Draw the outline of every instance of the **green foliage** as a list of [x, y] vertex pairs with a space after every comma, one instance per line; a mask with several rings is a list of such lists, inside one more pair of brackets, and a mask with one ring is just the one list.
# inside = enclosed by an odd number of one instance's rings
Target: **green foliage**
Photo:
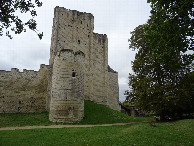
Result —
[[[39, 38], [42, 39], [43, 33], [43, 32], [38, 34], [37, 31], [37, 24], [34, 18], [37, 14], [35, 9], [36, 5], [37, 7], [41, 7], [43, 3], [38, 0], [35, 0], [35, 4], [30, 1], [24, 0], [1, 0], [0, 5], [0, 36], [4, 35], [3, 34], [4, 28], [6, 31], [6, 36], [8, 36], [11, 40], [12, 38], [12, 37], [9, 31], [9, 28], [11, 28], [11, 32], [12, 30], [15, 34], [19, 34], [24, 31], [25, 33], [26, 29], [25, 26], [26, 26], [30, 29], [36, 32]], [[18, 9], [20, 13], [27, 13], [29, 12], [32, 17], [31, 19], [24, 23], [17, 15], [16, 17], [16, 12]]]
[[194, 11], [193, 13], [194, 2], [190, 0], [179, 0], [181, 1], [173, 0], [168, 0], [163, 1], [159, 0], [150, 0], [151, 4], [151, 18], [148, 22], [149, 25], [146, 25], [146, 34], [145, 36], [146, 42], [151, 50], [153, 55], [158, 59], [163, 66], [171, 72], [175, 72], [178, 70], [186, 69], [189, 70], [191, 66], [189, 66], [192, 62], [194, 58], [193, 52], [190, 54], [186, 53], [187, 51], [194, 51], [194, 41], [193, 43], [194, 37], [194, 33], [193, 29], [194, 23]]
[[192, 64], [194, 58], [194, 54], [186, 51], [193, 51], [193, 19], [194, 13], [192, 12], [193, 2], [189, 0], [184, 1], [177, 1], [173, 0], [167, 1], [150, 0], [152, 9], [151, 12], [151, 18], [148, 23], [137, 27], [132, 33], [130, 40], [130, 49], [137, 49], [138, 53], [136, 55], [132, 68], [135, 74], [129, 74], [129, 83], [131, 90], [128, 94], [127, 101], [131, 98], [135, 101], [137, 106], [148, 112], [152, 112], [164, 119], [179, 117], [185, 113], [193, 112], [194, 106], [194, 100], [191, 87], [194, 81], [190, 79], [189, 75], [193, 68], [191, 64]]
[[165, 1], [155, 0], [150, 0], [152, 9], [151, 12], [151, 18], [148, 22], [148, 25], [145, 26], [145, 38], [147, 45], [148, 45], [152, 55], [155, 59], [158, 62], [159, 66], [154, 66], [157, 68], [158, 76], [158, 87], [161, 97], [157, 98], [161, 101], [162, 108], [164, 112], [160, 113], [163, 115], [168, 115], [169, 112], [173, 116], [179, 116], [185, 112], [192, 112], [190, 107], [193, 106], [193, 100], [192, 94], [190, 88], [191, 83], [188, 80], [188, 74], [193, 70], [191, 65], [194, 59], [194, 52], [186, 52], [189, 51], [194, 51], [193, 40], [194, 33], [193, 28], [194, 22], [193, 18], [194, 16], [193, 9], [194, 5], [193, 1], [187, 0], [182, 1], [172, 0]]
[[[85, 101], [85, 107], [84, 105], [85, 111], [85, 116], [82, 122], [76, 123], [74, 124], [105, 124], [130, 122], [149, 121], [150, 121], [154, 119], [147, 117], [130, 117], [125, 114], [122, 113], [111, 109], [103, 105], [97, 104], [90, 101]], [[20, 113], [10, 114], [12, 113], [7, 114], [3, 113], [4, 114], [0, 114], [0, 127], [4, 127], [23, 126], [42, 125], [63, 124], [61, 123], [54, 123], [49, 121], [49, 117], [48, 113], [44, 112], [46, 113], [31, 113], [25, 114]]]
[[135, 107], [135, 105], [130, 102], [130, 104], [128, 101], [124, 101], [122, 104], [123, 106], [128, 107]]
[[105, 146], [114, 145], [128, 146], [133, 145], [144, 145], [155, 146], [162, 145], [160, 146], [167, 145], [179, 146], [184, 145], [193, 145], [194, 141], [194, 120], [183, 120], [179, 121], [166, 123], [156, 123], [155, 126], [151, 126], [149, 123], [121, 126], [101, 127], [79, 128], [73, 128], [51, 129], [44, 129], [24, 130], [4, 131], [0, 131], [0, 139], [1, 145], [40, 145], [44, 146], [49, 145], [62, 145], [75, 146], [77, 145], [82, 146], [90, 145], [94, 146], [98, 146], [107, 145]]

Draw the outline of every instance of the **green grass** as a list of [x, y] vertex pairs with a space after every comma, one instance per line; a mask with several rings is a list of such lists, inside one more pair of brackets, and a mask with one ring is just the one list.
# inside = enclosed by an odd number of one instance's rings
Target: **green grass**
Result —
[[85, 101], [85, 111], [84, 116], [85, 114], [84, 120], [79, 123], [80, 124], [103, 124], [120, 123], [133, 122], [148, 121], [153, 120], [153, 118], [147, 117], [129, 117], [129, 116], [118, 111], [113, 110], [103, 105], [94, 103], [90, 101]]
[[194, 145], [194, 119], [188, 119], [174, 122], [162, 123], [157, 123], [154, 127], [147, 123], [143, 123], [131, 125], [121, 126], [101, 127], [79, 128], [73, 128], [51, 129], [44, 129], [24, 130], [4, 131], [0, 131], [0, 145], [5, 146], [14, 145], [30, 145], [28, 146], [35, 145], [47, 146], [52, 145], [64, 145], [73, 146], [80, 145], [78, 146], [87, 145], [92, 146], [107, 145], [105, 146], [114, 145], [119, 145], [123, 146], [138, 145], [142, 146], [146, 145], [153, 146], [151, 145], [164, 146], [190, 146]]
[[[85, 101], [85, 116], [82, 122], [76, 123], [74, 124], [104, 124], [113, 123], [130, 122], [134, 122], [143, 121], [152, 120], [152, 118], [144, 117], [130, 117], [124, 114], [117, 111], [111, 109], [103, 105], [97, 104], [90, 101]], [[47, 125], [58, 124], [56, 123], [50, 122], [48, 117], [48, 113], [37, 113], [25, 114], [18, 113], [14, 114], [0, 114], [0, 127], [5, 127], [22, 126], [41, 125]]]
[[32, 113], [26, 114], [22, 113], [21, 115], [21, 113], [5, 114], [0, 114], [0, 127], [9, 127], [20, 126], [24, 126], [41, 125], [52, 125], [53, 123], [49, 121], [48, 117], [48, 113], [44, 112], [46, 113]]

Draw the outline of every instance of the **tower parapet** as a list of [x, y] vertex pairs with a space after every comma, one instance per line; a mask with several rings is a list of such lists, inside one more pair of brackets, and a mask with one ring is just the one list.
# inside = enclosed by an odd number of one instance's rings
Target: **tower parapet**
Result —
[[[94, 17], [91, 13], [81, 12], [75, 10], [71, 10], [61, 7], [56, 7], [54, 11], [53, 25], [52, 30], [51, 46], [50, 53], [50, 65], [54, 64], [53, 63], [54, 57], [58, 51], [65, 49], [70, 49], [75, 51], [79, 51], [80, 50], [86, 54], [86, 53], [84, 49], [85, 47], [87, 51], [88, 41], [89, 39], [92, 35], [94, 28]], [[80, 49], [82, 46], [83, 50]]]

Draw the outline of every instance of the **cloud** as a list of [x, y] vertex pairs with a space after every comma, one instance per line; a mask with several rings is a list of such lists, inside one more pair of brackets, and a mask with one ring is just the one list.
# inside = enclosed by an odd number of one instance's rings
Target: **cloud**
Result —
[[[12, 68], [19, 68], [20, 70], [27, 69], [39, 70], [40, 64], [48, 64], [49, 54], [49, 47], [50, 45], [45, 43], [44, 40], [42, 43], [37, 37], [36, 40], [30, 32], [27, 32], [20, 35], [14, 36], [14, 39], [12, 40], [6, 40], [9, 38], [2, 38], [6, 41], [2, 41], [0, 50], [1, 61], [0, 63], [3, 68], [4, 69], [9, 70]], [[22, 39], [23, 42], [19, 41]], [[10, 42], [11, 43], [6, 43], [6, 42]], [[29, 41], [32, 40], [34, 41]], [[6, 65], [6, 68], [4, 68], [5, 67]], [[8, 67], [9, 65], [9, 69]]]

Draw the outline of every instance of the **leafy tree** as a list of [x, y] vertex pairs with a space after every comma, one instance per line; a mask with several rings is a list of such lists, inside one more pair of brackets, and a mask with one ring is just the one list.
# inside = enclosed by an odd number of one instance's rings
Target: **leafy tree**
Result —
[[[37, 33], [37, 24], [34, 18], [37, 14], [35, 9], [36, 5], [37, 7], [41, 7], [43, 3], [38, 0], [35, 0], [35, 4], [29, 0], [1, 0], [0, 3], [0, 35], [1, 37], [3, 35], [3, 31], [6, 31], [6, 36], [7, 36], [11, 39], [12, 39], [12, 35], [11, 37], [9, 30], [10, 28], [15, 34], [19, 34], [24, 31], [25, 33], [27, 27], [32, 30], [36, 32], [39, 38], [42, 39], [43, 33]], [[17, 10], [21, 12], [19, 13], [25, 13], [30, 12], [30, 15], [33, 17], [24, 23], [17, 15], [16, 17], [16, 12]]]
[[160, 99], [164, 95], [162, 94], [163, 90], [161, 78], [163, 74], [162, 70], [161, 65], [157, 59], [152, 55], [152, 53], [145, 40], [145, 29], [144, 29], [146, 25], [140, 25], [132, 32], [131, 33], [132, 35], [129, 41], [130, 41], [130, 48], [138, 51], [136, 54], [135, 59], [133, 62], [132, 68], [135, 74], [129, 74], [129, 86], [131, 87], [131, 91], [130, 91], [128, 96], [127, 99], [130, 98], [134, 100], [132, 101], [135, 101], [137, 107], [143, 109], [144, 111], [151, 112], [153, 111], [157, 113], [156, 114], [160, 115], [163, 108], [162, 106], [162, 102], [165, 102]]
[[188, 51], [194, 51], [194, 47], [193, 43], [194, 37], [194, 33], [193, 29], [194, 23], [194, 11], [193, 13], [194, 2], [190, 0], [148, 0], [151, 4], [151, 18], [148, 23], [145, 29], [146, 34], [145, 36], [146, 42], [154, 55], [164, 66], [168, 70], [173, 72], [187, 67], [188, 72], [190, 72], [191, 67], [190, 65], [194, 58], [193, 52], [188, 55]]
[[[193, 27], [194, 23], [194, 11], [193, 13], [194, 2], [189, 0], [148, 0], [151, 4], [151, 16], [149, 21], [145, 28], [145, 38], [146, 42], [154, 57], [160, 64], [160, 68], [163, 73], [161, 77], [160, 76], [161, 80], [162, 86], [160, 84], [160, 88], [166, 86], [168, 90], [163, 89], [164, 91], [165, 99], [170, 102], [164, 104], [170, 107], [171, 105], [171, 109], [166, 107], [168, 113], [177, 114], [181, 114], [184, 112], [188, 111], [189, 101], [191, 104], [193, 99], [191, 92], [188, 88], [192, 85], [187, 82], [189, 77], [188, 76], [193, 69], [191, 65], [194, 59], [194, 47], [193, 43], [194, 35]], [[167, 114], [166, 112], [163, 114]]]
[[194, 112], [194, 100], [192, 87], [193, 87], [192, 73], [190, 73], [193, 68], [191, 65], [194, 58], [193, 52], [188, 53], [188, 51], [193, 51], [193, 19], [194, 15], [193, 11], [193, 1], [187, 0], [182, 1], [172, 0], [150, 0], [152, 9], [151, 12], [151, 16], [146, 25], [140, 25], [132, 32], [132, 36], [130, 39], [130, 48], [137, 49], [138, 52], [132, 66], [134, 73], [129, 75], [129, 83], [131, 90], [128, 94], [127, 99], [131, 98], [135, 101], [137, 106], [141, 107], [144, 111], [153, 112], [163, 120], [176, 117], [180, 117], [184, 113]]
[[[131, 89], [128, 93], [127, 100], [134, 102], [137, 107], [145, 111], [149, 112], [153, 112], [157, 115], [160, 116], [161, 120], [166, 120], [170, 118], [180, 117], [184, 113], [188, 113], [194, 111], [194, 99], [192, 91], [192, 85], [194, 82], [190, 74], [187, 74], [188, 68], [183, 67], [183, 68], [178, 67], [178, 69], [172, 69], [165, 65], [161, 60], [150, 47], [146, 41], [146, 30], [149, 24], [150, 23], [138, 26], [133, 32], [131, 32], [132, 35], [130, 39], [130, 48], [138, 51], [133, 62], [132, 68], [135, 74], [129, 74], [129, 85]], [[174, 63], [177, 63], [177, 67], [181, 63], [181, 59], [182, 53], [178, 53], [172, 57], [177, 57], [168, 59], [175, 59]]]

